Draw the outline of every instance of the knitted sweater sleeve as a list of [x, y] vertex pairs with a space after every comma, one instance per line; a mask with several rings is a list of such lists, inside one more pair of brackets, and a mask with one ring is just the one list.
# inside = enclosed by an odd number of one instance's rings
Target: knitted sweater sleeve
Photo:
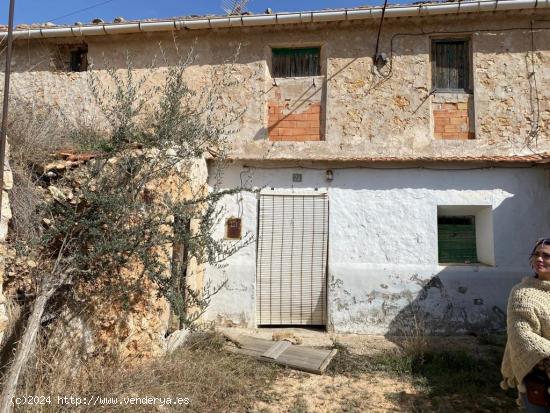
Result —
[[507, 319], [507, 326], [508, 338], [501, 370], [505, 380], [509, 386], [515, 386], [522, 382], [523, 378], [533, 369], [538, 362], [545, 358], [550, 357], [550, 341], [546, 338], [542, 336], [541, 329], [540, 315], [537, 309], [537, 299], [530, 294], [531, 289], [527, 288], [516, 287], [512, 291], [508, 302]]

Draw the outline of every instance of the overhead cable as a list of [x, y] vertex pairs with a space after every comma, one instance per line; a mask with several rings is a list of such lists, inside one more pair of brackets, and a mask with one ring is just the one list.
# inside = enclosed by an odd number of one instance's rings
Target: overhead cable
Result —
[[49, 22], [53, 22], [61, 19], [67, 17], [77, 14], [84, 11], [90, 10], [97, 7], [98, 7], [112, 2], [116, 0], [105, 0], [105, 1], [92, 5], [88, 7], [77, 10], [61, 16], [48, 20]]

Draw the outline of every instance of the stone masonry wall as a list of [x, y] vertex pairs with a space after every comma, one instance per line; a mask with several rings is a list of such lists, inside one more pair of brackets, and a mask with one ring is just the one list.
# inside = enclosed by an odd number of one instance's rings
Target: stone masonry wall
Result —
[[[126, 69], [129, 60], [138, 73], [147, 78], [147, 84], [154, 86], [167, 66], [174, 64], [191, 50], [194, 57], [186, 70], [187, 78], [193, 89], [200, 91], [215, 88], [215, 71], [225, 71], [232, 83], [218, 90], [223, 104], [244, 112], [227, 127], [231, 131], [232, 157], [251, 159], [355, 159], [372, 156], [479, 156], [528, 154], [550, 150], [549, 126], [550, 120], [550, 26], [542, 22], [549, 19], [550, 11], [538, 10], [390, 19], [385, 22], [378, 49], [392, 58], [379, 69], [372, 64], [378, 25], [376, 21], [342, 22], [185, 32], [95, 36], [82, 39], [55, 39], [16, 42], [13, 84], [14, 92], [60, 109], [68, 116], [80, 120], [92, 120], [98, 111], [88, 87], [89, 73], [68, 73], [56, 70], [53, 50], [57, 44], [87, 42], [89, 58], [101, 79], [106, 68]], [[432, 91], [430, 50], [432, 38], [446, 37], [464, 36], [471, 45], [472, 95], [466, 99]], [[321, 47], [322, 77], [314, 78], [273, 79], [270, 73], [271, 47]], [[459, 125], [462, 139], [450, 139], [435, 132], [434, 111], [438, 111], [438, 104], [459, 103], [468, 102], [468, 124]], [[318, 121], [303, 115], [320, 103], [319, 140], [310, 125], [294, 123]], [[539, 22], [531, 28], [531, 20]]]

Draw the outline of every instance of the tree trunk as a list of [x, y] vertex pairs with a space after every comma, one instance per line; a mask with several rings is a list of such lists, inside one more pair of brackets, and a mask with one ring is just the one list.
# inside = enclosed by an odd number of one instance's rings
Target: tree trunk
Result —
[[21, 373], [26, 366], [30, 356], [35, 349], [36, 345], [36, 339], [40, 326], [40, 322], [47, 302], [54, 292], [52, 289], [43, 293], [36, 298], [32, 312], [29, 317], [24, 335], [18, 345], [14, 361], [9, 369], [4, 383], [4, 387], [0, 401], [0, 413], [11, 413], [13, 409], [12, 400], [15, 395], [17, 386]]

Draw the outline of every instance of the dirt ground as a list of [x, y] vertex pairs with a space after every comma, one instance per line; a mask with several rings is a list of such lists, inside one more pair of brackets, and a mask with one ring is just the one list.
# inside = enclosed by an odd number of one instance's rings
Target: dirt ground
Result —
[[[252, 411], [270, 413], [290, 412], [294, 413], [317, 412], [408, 412], [419, 411], [413, 403], [423, 391], [422, 386], [407, 374], [399, 377], [381, 372], [352, 375], [331, 374], [317, 375], [286, 369], [281, 372], [267, 393], [265, 400], [259, 400]], [[304, 346], [321, 347], [332, 347], [335, 342], [345, 346], [351, 352], [358, 355], [373, 355], [378, 353], [400, 351], [403, 338], [387, 338], [383, 336], [377, 336], [350, 334], [332, 334], [320, 331], [296, 328], [288, 329], [269, 329], [249, 330], [237, 328], [224, 328], [220, 331], [227, 336], [237, 336], [241, 334], [267, 339], [281, 334], [291, 340], [296, 340]], [[466, 350], [470, 352], [480, 352], [479, 341], [475, 337], [465, 336], [456, 337], [434, 337], [429, 339], [429, 346], [442, 349]], [[440, 411], [431, 409], [424, 398], [424, 407], [421, 411]]]
[[[397, 380], [381, 375], [368, 375], [364, 374], [359, 377], [334, 376], [326, 375], [321, 376], [307, 373], [291, 372], [287, 374], [281, 374], [269, 393], [269, 400], [259, 401], [255, 407], [255, 411], [268, 413], [291, 412], [297, 413], [310, 412], [398, 412], [411, 411], [409, 407], [400, 400], [402, 396], [411, 395], [416, 392], [415, 386], [405, 380]], [[391, 395], [396, 395], [392, 399]]]
[[[397, 351], [406, 339], [402, 337], [390, 337], [373, 335], [353, 334], [343, 334], [329, 333], [321, 330], [302, 328], [271, 328], [249, 329], [234, 327], [217, 328], [218, 331], [229, 337], [244, 335], [271, 340], [275, 336], [279, 335], [290, 338], [294, 337], [300, 340], [300, 344], [304, 346], [319, 347], [331, 347], [337, 342], [344, 345], [356, 354], [369, 355], [385, 351]], [[471, 336], [453, 336], [451, 337], [429, 337], [430, 345], [434, 347], [450, 347], [457, 349], [475, 350], [478, 346], [478, 342], [476, 338]]]
[[[43, 348], [25, 375], [18, 392], [18, 396], [33, 395], [43, 396], [74, 395], [89, 397], [103, 395], [120, 398], [147, 396], [162, 398], [175, 395], [187, 397], [190, 403], [183, 411], [181, 406], [160, 406], [118, 404], [107, 406], [102, 411], [127, 413], [174, 412], [186, 411], [199, 413], [222, 412], [233, 413], [400, 412], [423, 413], [518, 413], [515, 401], [517, 393], [512, 390], [505, 392], [500, 388], [500, 363], [506, 337], [502, 334], [473, 337], [469, 336], [438, 338], [428, 337], [388, 338], [380, 336], [352, 335], [338, 335], [307, 329], [273, 329], [249, 330], [230, 328], [215, 334], [209, 331], [192, 334], [187, 343], [169, 356], [150, 360], [139, 366], [125, 366], [115, 363], [92, 360], [81, 366], [81, 374], [76, 376], [64, 357], [58, 357], [58, 348]], [[249, 354], [237, 354], [226, 349], [238, 341], [230, 337], [244, 335], [272, 340], [274, 335], [308, 346], [338, 349], [324, 375], [309, 374], [261, 361]], [[22, 413], [57, 413], [68, 410], [54, 403], [37, 408], [33, 405], [19, 406], [16, 411]], [[99, 411], [95, 406], [82, 404], [70, 411], [85, 413]]]

